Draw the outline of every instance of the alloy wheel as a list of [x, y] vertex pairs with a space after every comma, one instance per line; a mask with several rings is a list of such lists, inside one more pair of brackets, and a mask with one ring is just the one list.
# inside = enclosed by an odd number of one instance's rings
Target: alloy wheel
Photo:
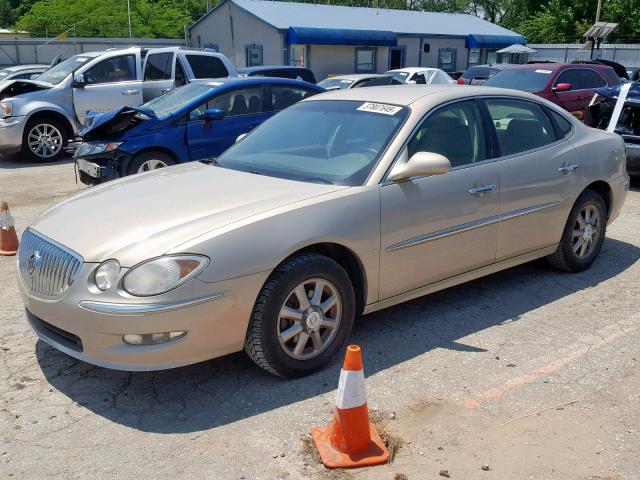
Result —
[[277, 333], [279, 342], [286, 354], [297, 360], [307, 360], [321, 354], [332, 343], [339, 329], [342, 313], [342, 301], [336, 287], [329, 281], [318, 278], [303, 281], [290, 292], [280, 310], [277, 325]]
[[572, 247], [575, 254], [580, 260], [589, 256], [595, 248], [598, 237], [601, 224], [600, 216], [597, 208], [592, 204], [587, 204], [580, 212], [577, 216], [574, 226]]
[[138, 173], [140, 173], [150, 171], [162, 168], [167, 167], [167, 165], [164, 161], [155, 159], [151, 159], [146, 161], [139, 166]]
[[28, 134], [28, 144], [30, 149], [37, 157], [44, 158], [50, 158], [55, 156], [62, 149], [63, 137], [60, 131], [54, 126], [47, 123], [35, 125]]

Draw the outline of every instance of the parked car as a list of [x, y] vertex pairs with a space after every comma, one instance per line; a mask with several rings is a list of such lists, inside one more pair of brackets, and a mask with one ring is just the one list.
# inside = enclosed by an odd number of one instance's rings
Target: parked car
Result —
[[455, 82], [459, 85], [480, 85], [487, 81], [487, 80], [507, 67], [511, 64], [489, 64], [487, 65], [479, 65], [473, 66], [466, 70]]
[[[53, 161], [60, 158], [69, 139], [74, 137], [82, 127], [87, 111], [106, 112], [122, 106], [135, 106], [143, 103], [143, 89], [147, 98], [160, 94], [186, 82], [211, 75], [222, 76], [237, 76], [234, 66], [219, 54], [177, 47], [145, 50], [138, 47], [124, 49], [114, 49], [101, 52], [87, 52], [70, 57], [47, 70], [35, 80], [14, 80], [0, 86], [0, 154], [11, 154], [21, 152], [27, 159]], [[144, 55], [148, 56], [143, 67], [142, 60]]]
[[39, 64], [26, 64], [24, 65], [19, 65], [6, 67], [0, 70], [0, 82], [5, 82], [11, 80], [24, 80], [22, 79], [30, 80], [35, 78], [51, 67], [49, 65]]
[[395, 85], [405, 84], [392, 75], [374, 74], [352, 74], [350, 75], [343, 75], [326, 78], [326, 79], [318, 83], [318, 85], [328, 90], [339, 90], [353, 88], [359, 88], [372, 86]]
[[391, 75], [401, 82], [409, 84], [454, 84], [455, 82], [447, 73], [440, 69], [434, 68], [412, 67], [410, 68], [406, 68], [391, 70], [387, 71], [385, 74]]
[[260, 66], [256, 67], [249, 67], [238, 69], [239, 76], [254, 76], [277, 77], [302, 80], [311, 83], [316, 83], [316, 79], [314, 74], [309, 68], [289, 66]]
[[620, 84], [620, 79], [611, 67], [597, 64], [566, 64], [545, 63], [539, 64], [513, 65], [496, 74], [483, 84], [486, 86], [515, 89], [533, 93], [558, 105], [571, 113], [579, 119], [583, 118], [584, 110], [592, 99], [595, 88], [610, 87]]
[[74, 357], [104, 367], [128, 370], [168, 369], [243, 350], [262, 368], [281, 376], [304, 375], [323, 366], [346, 345], [355, 317], [545, 256], [556, 267], [575, 272], [589, 268], [601, 250], [607, 226], [618, 216], [630, 184], [624, 168], [624, 143], [619, 136], [587, 127], [551, 103], [527, 93], [482, 87], [388, 86], [330, 92], [301, 101], [269, 119], [212, 162], [194, 162], [127, 178], [78, 193], [40, 215], [23, 235], [18, 254], [18, 280], [30, 324], [41, 340]]
[[[597, 89], [598, 100], [588, 107], [585, 116], [585, 124], [592, 127], [620, 134], [625, 141], [627, 158], [626, 165], [628, 174], [636, 177], [640, 176], [640, 82], [630, 85], [623, 91], [623, 86], [609, 88]], [[618, 103], [620, 108], [616, 110]]]
[[179, 163], [216, 157], [233, 144], [240, 135], [245, 134], [279, 111], [300, 100], [325, 91], [316, 85], [301, 81], [278, 78], [252, 77], [220, 79], [203, 82], [195, 82], [170, 92], [138, 107], [125, 107], [94, 118], [90, 126], [80, 133], [84, 141], [74, 152], [81, 181], [90, 185], [115, 178], [165, 167]]

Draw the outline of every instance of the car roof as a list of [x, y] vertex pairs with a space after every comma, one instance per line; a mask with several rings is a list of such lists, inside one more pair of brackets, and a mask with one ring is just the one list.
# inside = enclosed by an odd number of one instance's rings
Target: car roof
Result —
[[385, 76], [384, 74], [377, 74], [371, 73], [373, 74], [351, 74], [339, 75], [328, 77], [323, 80], [352, 80], [356, 81], [357, 80], [373, 78], [377, 78]]
[[256, 85], [271, 84], [275, 83], [302, 86], [320, 91], [324, 91], [325, 90], [312, 83], [306, 82], [302, 80], [277, 77], [254, 76], [252, 77], [227, 77], [212, 79], [197, 79], [192, 81], [191, 83], [198, 83], [217, 84], [211, 86], [218, 87], [223, 85], [230, 87], [237, 84], [248, 85]]
[[258, 71], [275, 70], [288, 70], [292, 71], [299, 70], [310, 70], [305, 67], [301, 67], [281, 65], [277, 65], [275, 66], [262, 66], [246, 67], [236, 70], [240, 73], [254, 72]]
[[440, 69], [433, 67], [407, 67], [405, 68], [396, 69], [392, 70], [388, 70], [387, 73], [395, 73], [399, 72], [414, 73], [426, 71], [429, 71], [440, 70]]
[[51, 66], [44, 64], [26, 64], [22, 65], [19, 65], [9, 66], [2, 69], [3, 70], [7, 70], [13, 72], [24, 70], [35, 69], [47, 69]]
[[510, 67], [514, 65], [512, 64], [481, 64], [479, 65], [473, 65], [468, 68], [469, 70], [473, 68], [486, 68], [501, 69], [505, 69]]
[[508, 70], [533, 70], [542, 69], [555, 72], [570, 68], [589, 68], [597, 70], [608, 69], [612, 69], [610, 66], [601, 64], [591, 63], [530, 63], [532, 64], [511, 65], [506, 68]]
[[331, 91], [303, 100], [304, 101], [332, 100], [369, 102], [407, 106], [417, 102], [431, 100], [434, 105], [458, 99], [487, 95], [493, 96], [497, 95], [523, 98], [537, 101], [541, 101], [540, 97], [529, 93], [515, 90], [480, 86], [462, 86], [454, 84], [438, 84], [436, 85], [409, 85], [377, 86], [359, 89], [350, 89]]

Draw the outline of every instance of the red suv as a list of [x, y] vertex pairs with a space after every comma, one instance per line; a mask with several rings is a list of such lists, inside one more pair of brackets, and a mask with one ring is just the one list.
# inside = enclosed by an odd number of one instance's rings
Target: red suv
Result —
[[564, 108], [579, 119], [583, 118], [585, 109], [594, 95], [593, 88], [620, 85], [620, 80], [613, 69], [609, 66], [593, 64], [567, 64], [541, 63], [539, 64], [513, 65], [503, 70], [486, 81], [483, 85], [496, 87], [517, 89], [533, 93], [546, 99]]

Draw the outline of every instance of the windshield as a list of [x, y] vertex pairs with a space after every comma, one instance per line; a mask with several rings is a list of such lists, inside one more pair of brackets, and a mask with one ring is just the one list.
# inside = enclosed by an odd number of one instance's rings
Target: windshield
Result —
[[407, 115], [408, 108], [392, 105], [353, 101], [317, 100], [295, 104], [267, 121], [217, 159], [218, 166], [287, 179], [319, 183], [345, 185], [362, 185]]
[[38, 81], [46, 82], [55, 85], [63, 81], [68, 76], [88, 61], [92, 59], [92, 57], [77, 55], [65, 60], [50, 68], [37, 77]]
[[208, 83], [191, 83], [185, 86], [173, 90], [142, 105], [141, 108], [151, 109], [160, 120], [164, 119], [177, 112], [195, 100], [211, 91], [216, 87], [222, 85], [222, 83], [206, 82]]
[[318, 83], [318, 87], [319, 86], [326, 89], [337, 88], [341, 90], [346, 89], [354, 82], [354, 80], [346, 79], [328, 78]]
[[409, 75], [407, 72], [386, 72], [386, 74], [391, 75], [396, 79], [404, 83]]
[[534, 70], [516, 69], [508, 69], [500, 72], [488, 79], [482, 86], [488, 86], [515, 89], [530, 92], [542, 92], [553, 74], [553, 70], [539, 69]]

